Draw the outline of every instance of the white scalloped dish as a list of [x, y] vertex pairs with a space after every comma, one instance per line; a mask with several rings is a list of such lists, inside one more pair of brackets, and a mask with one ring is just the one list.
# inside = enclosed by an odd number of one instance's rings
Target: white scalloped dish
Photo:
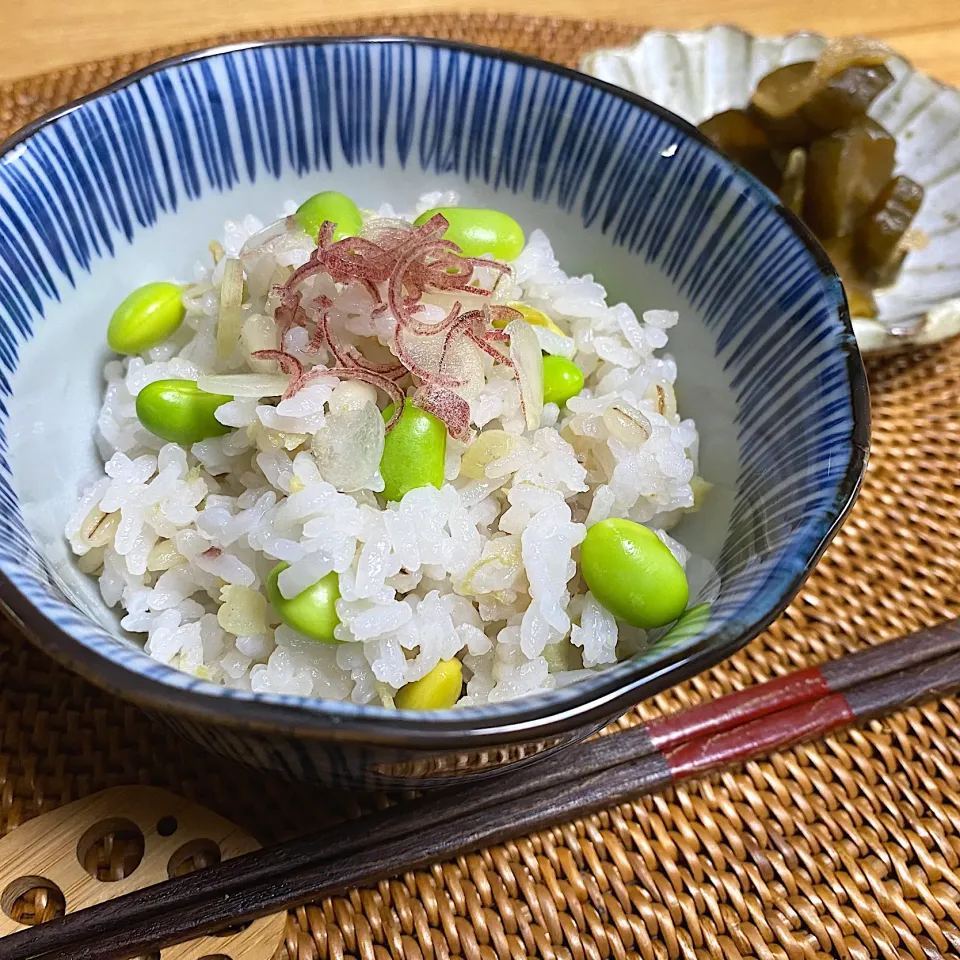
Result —
[[[887, 63], [896, 81], [878, 97], [868, 113], [897, 139], [897, 170], [924, 186], [924, 202], [913, 226], [927, 242], [923, 248], [911, 251], [894, 286], [876, 291], [879, 313], [876, 319], [854, 318], [854, 327], [862, 352], [887, 351], [940, 341], [960, 332], [960, 93], [920, 73], [898, 56]], [[699, 31], [683, 32], [650, 31], [631, 47], [593, 51], [585, 56], [579, 68], [586, 73], [646, 97], [696, 124], [723, 110], [746, 107], [759, 79], [781, 65], [815, 59], [828, 41], [813, 32], [773, 38], [756, 37], [731, 26], [716, 26]]]

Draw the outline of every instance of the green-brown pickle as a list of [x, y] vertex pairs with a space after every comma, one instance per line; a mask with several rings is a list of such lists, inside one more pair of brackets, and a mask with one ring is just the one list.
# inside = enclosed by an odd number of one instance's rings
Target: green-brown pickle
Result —
[[894, 282], [907, 252], [899, 247], [900, 242], [920, 209], [924, 194], [923, 188], [908, 177], [900, 175], [890, 180], [883, 189], [868, 212], [858, 222], [854, 238], [853, 257], [855, 266], [875, 285], [887, 285]]
[[882, 65], [856, 65], [848, 67], [832, 77], [822, 89], [808, 100], [801, 111], [805, 119], [821, 133], [830, 133], [849, 126], [865, 115], [871, 104], [882, 91], [893, 82], [893, 76], [887, 67]]
[[873, 204], [893, 174], [896, 144], [894, 138], [871, 118], [863, 118], [850, 128], [838, 131], [814, 141], [809, 150], [805, 183], [804, 218], [821, 240], [847, 236], [852, 233], [857, 221]]
[[750, 172], [771, 189], [777, 190], [780, 182], [780, 174], [770, 154], [770, 142], [764, 130], [744, 110], [728, 110], [712, 117], [700, 124], [699, 129], [719, 150]]
[[815, 62], [807, 61], [781, 67], [760, 80], [751, 101], [750, 113], [775, 144], [804, 145], [818, 137], [849, 126], [864, 116], [873, 101], [894, 79], [887, 67], [881, 64], [851, 65], [813, 84], [810, 79]]
[[852, 258], [852, 236], [823, 241], [823, 245], [841, 280], [845, 291], [851, 315], [855, 317], [874, 318], [877, 314], [877, 306], [872, 287], [855, 267]]
[[784, 112], [783, 107], [793, 99], [795, 92], [808, 78], [814, 66], [813, 62], [801, 62], [778, 68], [760, 80], [750, 102], [749, 114], [766, 133], [773, 143], [790, 145], [807, 143], [816, 136], [817, 132], [802, 115], [799, 111], [788, 109]]
[[784, 207], [802, 218], [826, 249], [844, 285], [852, 316], [875, 317], [878, 311], [873, 289], [894, 283], [910, 247], [903, 239], [923, 202], [923, 189], [907, 177], [894, 175], [896, 140], [866, 113], [876, 97], [894, 81], [886, 63], [892, 52], [879, 41], [856, 37], [830, 42], [816, 60], [786, 65], [761, 78], [746, 110], [728, 110], [703, 122], [699, 128], [721, 150], [776, 192]]

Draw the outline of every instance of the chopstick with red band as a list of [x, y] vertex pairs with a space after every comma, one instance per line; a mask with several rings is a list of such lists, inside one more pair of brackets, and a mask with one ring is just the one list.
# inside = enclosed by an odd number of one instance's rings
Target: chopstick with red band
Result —
[[904, 637], [858, 651], [814, 667], [806, 668], [649, 722], [645, 726], [652, 750], [667, 751], [694, 738], [731, 729], [771, 713], [856, 686], [897, 670], [905, 669], [960, 649], [960, 622], [952, 620]]

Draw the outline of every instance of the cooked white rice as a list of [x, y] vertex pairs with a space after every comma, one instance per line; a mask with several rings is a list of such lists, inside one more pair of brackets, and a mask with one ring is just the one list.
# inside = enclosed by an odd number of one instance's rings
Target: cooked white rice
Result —
[[[546, 235], [535, 230], [493, 296], [496, 303], [520, 302], [547, 313], [564, 335], [535, 327], [543, 351], [571, 357], [586, 376], [586, 388], [561, 411], [547, 403], [539, 430], [526, 431], [518, 386], [510, 370], [484, 356], [485, 384], [469, 405], [474, 428], [503, 430], [514, 438], [511, 451], [483, 467], [480, 480], [460, 475], [464, 444], [448, 440], [444, 487], [413, 489], [400, 502], [383, 504], [375, 494], [384, 486], [375, 465], [353, 493], [340, 492], [323, 477], [311, 451], [311, 438], [323, 425], [339, 381], [326, 377], [278, 404], [257, 397], [236, 399], [217, 410], [218, 420], [238, 429], [187, 449], [159, 440], [139, 424], [134, 399], [145, 385], [159, 379], [269, 370], [271, 364], [249, 358], [250, 351], [279, 343], [271, 287], [279, 266], [305, 263], [314, 245], [294, 230], [244, 259], [249, 299], [240, 348], [228, 363], [217, 359], [216, 332], [224, 258], [213, 269], [198, 263], [186, 293], [187, 319], [170, 339], [141, 357], [111, 360], [105, 367], [106, 390], [97, 428], [105, 475], [83, 495], [65, 531], [83, 571], [96, 575], [106, 605], [123, 607], [122, 628], [145, 637], [145, 650], [154, 658], [216, 683], [261, 692], [390, 704], [396, 692], [446, 659], [461, 658], [466, 684], [459, 706], [500, 702], [576, 681], [642, 648], [644, 632], [619, 623], [591, 597], [577, 569], [578, 548], [589, 525], [615, 515], [654, 528], [682, 564], [689, 558], [683, 546], [664, 532], [693, 504], [698, 440], [695, 424], [676, 413], [674, 360], [661, 354], [678, 314], [655, 309], [638, 318], [628, 304], [607, 305], [605, 289], [590, 276], [568, 277], [557, 263]], [[264, 579], [280, 559], [290, 564], [278, 583], [284, 596], [294, 596], [333, 569], [340, 577], [338, 644], [319, 643], [281, 624], [266, 600]], [[356, 289], [328, 284], [325, 290], [350, 333], [391, 342], [390, 311], [373, 320]], [[263, 225], [250, 216], [225, 225], [222, 248], [232, 258]], [[614, 404], [643, 413], [650, 437], [638, 445], [616, 428]], [[294, 328], [283, 345], [310, 369], [317, 357], [303, 353], [307, 331]], [[456, 198], [433, 194], [405, 219]], [[370, 216], [398, 216], [387, 206]]]

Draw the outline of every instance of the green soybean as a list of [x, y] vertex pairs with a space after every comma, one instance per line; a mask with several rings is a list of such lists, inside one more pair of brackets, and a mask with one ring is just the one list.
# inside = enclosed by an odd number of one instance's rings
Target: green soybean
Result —
[[294, 597], [289, 599], [283, 597], [278, 587], [278, 576], [290, 565], [282, 561], [270, 571], [267, 580], [267, 595], [276, 613], [285, 624], [308, 637], [324, 643], [338, 643], [334, 635], [334, 629], [340, 622], [335, 605], [340, 596], [338, 575], [334, 572], [329, 573]]
[[356, 235], [362, 227], [362, 217], [356, 203], [345, 194], [335, 191], [325, 191], [309, 197], [297, 210], [295, 216], [299, 225], [311, 238], [316, 239], [324, 222], [328, 221], [335, 224], [334, 241]]
[[581, 392], [584, 384], [584, 375], [572, 361], [560, 356], [546, 355], [543, 359], [544, 403], [554, 403], [562, 407], [567, 401]]
[[477, 257], [491, 253], [495, 259], [502, 261], [513, 261], [524, 247], [524, 234], [519, 224], [509, 215], [493, 209], [454, 207], [432, 208], [416, 219], [415, 225], [420, 226], [437, 214], [441, 214], [449, 221], [449, 227], [443, 238], [458, 244], [464, 256]]
[[[443, 482], [447, 431], [444, 422], [431, 414], [406, 401], [398, 422], [386, 436], [380, 464], [380, 472], [385, 484], [383, 494], [386, 500], [399, 501], [409, 490], [430, 485], [439, 489]], [[392, 403], [382, 413], [388, 423], [395, 409]]]
[[176, 284], [165, 282], [153, 282], [141, 286], [128, 295], [114, 311], [108, 326], [107, 339], [110, 348], [116, 352], [127, 355], [140, 354], [161, 343], [179, 328], [185, 316], [185, 310], [182, 300], [183, 289]]
[[685, 611], [665, 635], [657, 641], [659, 646], [665, 646], [691, 639], [703, 633], [710, 619], [711, 609], [711, 603], [701, 603]]
[[216, 420], [215, 409], [234, 398], [229, 396], [207, 393], [200, 390], [195, 382], [190, 380], [169, 379], [156, 381], [145, 386], [138, 394], [136, 400], [136, 412], [141, 424], [153, 434], [167, 441], [187, 446], [212, 437], [222, 436], [232, 429]]
[[422, 678], [406, 685], [397, 694], [395, 700], [397, 707], [411, 710], [426, 710], [449, 709], [455, 705], [461, 693], [463, 678], [460, 660], [453, 659], [448, 661], [441, 661]]
[[634, 626], [649, 629], [666, 625], [679, 617], [685, 609], [689, 598], [688, 584], [683, 568], [653, 531], [630, 520], [612, 518], [595, 524], [589, 529], [581, 546], [580, 566], [583, 577], [596, 600], [618, 618]]

